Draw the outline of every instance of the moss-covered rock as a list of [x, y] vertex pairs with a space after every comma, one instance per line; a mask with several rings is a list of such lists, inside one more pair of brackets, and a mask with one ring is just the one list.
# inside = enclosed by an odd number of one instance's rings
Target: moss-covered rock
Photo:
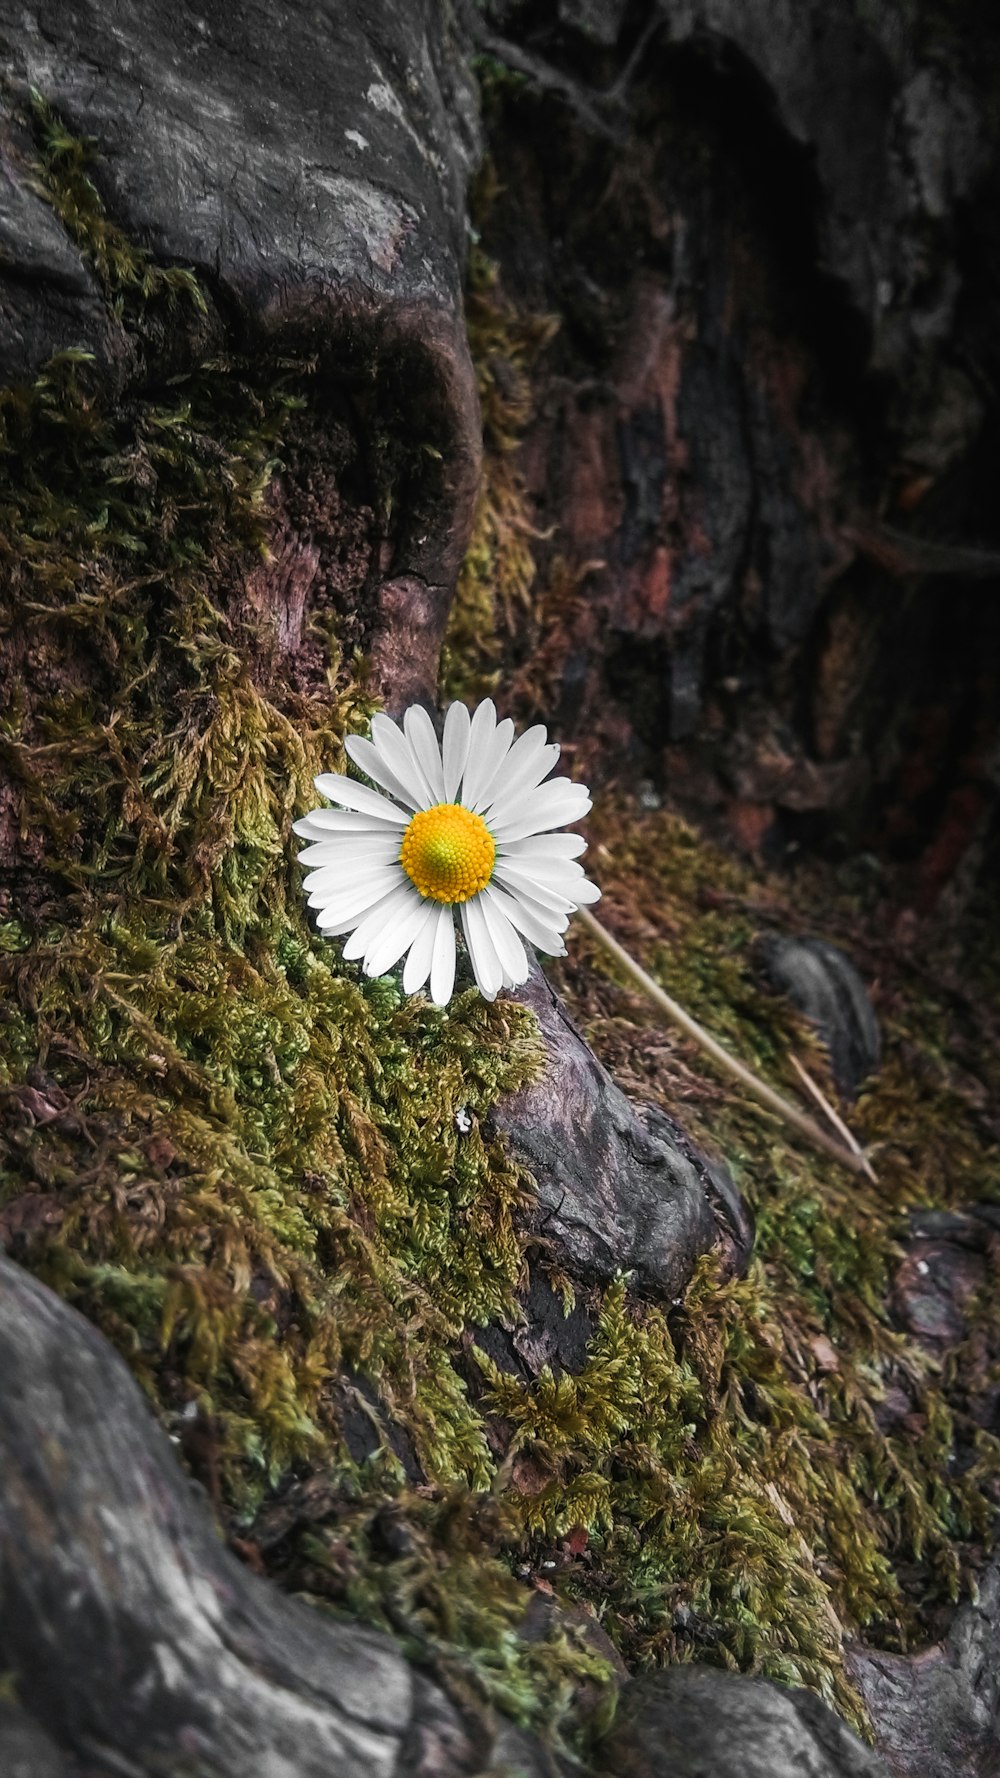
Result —
[[[880, 943], [865, 901], [820, 873], [765, 883], [676, 820], [609, 793], [591, 835], [609, 923], [695, 1014], [788, 1093], [792, 1050], [834, 1091], [816, 1039], [754, 977], [751, 945], [762, 923], [811, 927], [878, 962], [886, 1059], [855, 1113], [880, 1183], [864, 1183], [798, 1147], [659, 1027], [580, 936], [556, 976], [595, 1047], [629, 1090], [660, 1102], [727, 1160], [758, 1212], [758, 1257], [746, 1278], [723, 1281], [706, 1261], [681, 1302], [641, 1298], [628, 1277], [584, 1289], [543, 1246], [536, 1256], [587, 1330], [580, 1356], [504, 1369], [473, 1330], [523, 1319], [531, 1181], [483, 1126], [491, 1107], [543, 1065], [535, 1022], [522, 1006], [461, 995], [446, 1014], [359, 975], [305, 920], [289, 834], [316, 769], [340, 765], [342, 740], [374, 707], [361, 660], [343, 656], [335, 599], [313, 613], [306, 673], [265, 647], [248, 580], [268, 547], [275, 476], [325, 421], [325, 390], [307, 361], [215, 355], [165, 379], [143, 345], [157, 304], [198, 302], [188, 275], [166, 287], [105, 218], [74, 143], [40, 110], [41, 178], [93, 264], [145, 371], [113, 396], [74, 352], [2, 399], [3, 791], [0, 1230], [10, 1250], [84, 1310], [126, 1356], [249, 1557], [327, 1607], [388, 1625], [468, 1699], [577, 1742], [607, 1717], [591, 1692], [590, 1728], [567, 1727], [585, 1680], [607, 1698], [610, 1671], [569, 1622], [538, 1643], [520, 1636], [527, 1584], [595, 1613], [631, 1667], [696, 1658], [812, 1687], [861, 1719], [841, 1664], [841, 1636], [859, 1630], [904, 1647], [971, 1578], [994, 1511], [998, 1448], [886, 1307], [903, 1209], [998, 1194], [997, 1158], [968, 1051], [971, 1014], [953, 987]], [[482, 374], [501, 393], [477, 540], [451, 640], [450, 687], [478, 687], [495, 659], [487, 626], [531, 592], [530, 544], [510, 452], [532, 339], [489, 308], [490, 279], [479, 277]], [[906, 1392], [908, 1423], [884, 1430], [878, 1406], [889, 1388]], [[984, 1298], [975, 1329], [994, 1325]]]

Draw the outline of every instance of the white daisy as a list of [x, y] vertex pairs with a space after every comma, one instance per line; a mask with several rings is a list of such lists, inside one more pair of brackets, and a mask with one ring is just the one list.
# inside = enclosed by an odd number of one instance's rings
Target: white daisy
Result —
[[587, 845], [581, 836], [550, 831], [582, 818], [592, 806], [586, 787], [564, 778], [548, 779], [560, 752], [539, 725], [515, 739], [511, 720], [498, 721], [492, 700], [485, 700], [472, 714], [459, 702], [448, 707], [440, 745], [430, 716], [418, 705], [406, 710], [402, 730], [384, 714], [373, 716], [370, 738], [351, 736], [344, 742], [350, 759], [379, 790], [341, 774], [320, 774], [315, 788], [338, 807], [317, 809], [295, 823], [294, 832], [310, 842], [298, 858], [311, 868], [303, 881], [321, 933], [350, 936], [344, 946], [345, 959], [361, 959], [368, 976], [382, 976], [406, 954], [402, 983], [405, 993], [418, 992], [429, 979], [431, 1000], [444, 1007], [452, 996], [456, 966], [455, 911], [457, 907], [477, 986], [486, 999], [526, 981], [530, 968], [523, 939], [550, 955], [565, 954], [562, 936], [572, 912], [601, 896], [576, 861]]

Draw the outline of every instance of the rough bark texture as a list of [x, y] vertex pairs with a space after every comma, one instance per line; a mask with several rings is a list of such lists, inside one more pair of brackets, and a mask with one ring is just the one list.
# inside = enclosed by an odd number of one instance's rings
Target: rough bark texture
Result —
[[962, 861], [976, 869], [995, 809], [998, 712], [996, 602], [984, 589], [1000, 566], [988, 466], [996, 447], [992, 403], [998, 282], [992, 223], [997, 177], [995, 19], [978, 6], [744, 6], [733, 0], [690, 0], [637, 13], [616, 5], [496, 8], [505, 30], [567, 85], [565, 101], [514, 92], [494, 105], [490, 139], [503, 178], [485, 232], [512, 297], [562, 323], [535, 382], [538, 396], [522, 459], [536, 524], [554, 529], [552, 546], [542, 547], [540, 623], [514, 640], [526, 705], [556, 706], [588, 770], [647, 772], [753, 849], [845, 836], [912, 870], [909, 893], [926, 909]]

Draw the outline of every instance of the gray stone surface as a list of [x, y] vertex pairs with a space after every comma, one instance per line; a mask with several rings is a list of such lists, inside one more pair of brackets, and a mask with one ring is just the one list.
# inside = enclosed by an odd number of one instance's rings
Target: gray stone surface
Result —
[[865, 1078], [877, 1068], [881, 1057], [881, 1040], [878, 1022], [866, 987], [855, 965], [839, 948], [821, 939], [773, 934], [761, 939], [757, 950], [765, 970], [774, 986], [789, 996], [795, 1006], [816, 1025], [829, 1050], [833, 1074], [842, 1095], [854, 1097]]
[[537, 971], [517, 996], [536, 1012], [545, 1041], [548, 1061], [542, 1080], [504, 1099], [493, 1112], [493, 1123], [506, 1133], [514, 1152], [530, 1167], [538, 1183], [539, 1231], [555, 1244], [571, 1270], [585, 1278], [608, 1280], [620, 1272], [631, 1272], [639, 1290], [673, 1299], [683, 1291], [698, 1256], [721, 1238], [704, 1167], [700, 1173], [691, 1150], [667, 1120], [650, 1113], [647, 1124], [595, 1058], [541, 974]]
[[[431, 0], [349, 0], [318, 10], [295, 3], [224, 0], [168, 8], [153, 0], [30, 0], [0, 13], [6, 67], [16, 96], [36, 88], [75, 131], [94, 138], [102, 156], [94, 177], [113, 215], [159, 258], [192, 265], [214, 279], [227, 300], [264, 317], [346, 291], [457, 309], [464, 259], [465, 184], [479, 151], [476, 91], [462, 56], [451, 51], [446, 14]], [[17, 246], [17, 270], [40, 254], [44, 226]]]
[[[24, 6], [0, 5], [4, 132], [0, 139], [0, 383], [32, 378], [51, 353], [73, 345], [93, 353], [105, 381], [176, 372], [193, 358], [271, 348], [314, 362], [335, 389], [350, 391], [372, 463], [391, 437], [429, 446], [407, 474], [407, 495], [365, 595], [371, 607], [366, 643], [388, 699], [407, 701], [433, 690], [442, 631], [470, 526], [482, 453], [478, 401], [465, 333], [462, 290], [467, 243], [466, 185], [480, 154], [478, 92], [450, 10], [433, 0], [344, 0], [320, 8], [261, 0], [201, 0], [176, 8], [151, 0], [29, 0]], [[194, 268], [210, 298], [208, 320], [179, 313], [139, 356], [53, 212], [32, 188], [28, 101], [35, 88], [74, 134], [93, 142], [91, 177], [112, 220], [162, 264]]]
[[680, 1665], [636, 1680], [623, 1694], [615, 1726], [600, 1751], [598, 1768], [602, 1778], [888, 1778], [882, 1761], [814, 1694], [700, 1665]]
[[46, 200], [31, 187], [34, 143], [11, 117], [0, 118], [0, 377], [8, 381], [33, 372], [52, 352], [86, 344], [108, 360], [113, 354], [116, 332], [109, 321], [97, 282]]
[[1000, 1773], [1000, 1568], [994, 1561], [981, 1578], [977, 1600], [960, 1608], [944, 1641], [908, 1657], [856, 1647], [847, 1651], [847, 1668], [870, 1710], [878, 1744], [891, 1778], [997, 1778]]

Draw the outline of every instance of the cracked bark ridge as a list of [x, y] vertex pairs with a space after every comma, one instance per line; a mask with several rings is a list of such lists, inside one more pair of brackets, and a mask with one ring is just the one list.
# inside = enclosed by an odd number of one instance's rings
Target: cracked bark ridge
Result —
[[[0, 1669], [13, 1675], [20, 1703], [67, 1755], [102, 1773], [104, 1767], [148, 1778], [189, 1767], [203, 1778], [328, 1778], [333, 1770], [364, 1778], [460, 1778], [486, 1768], [496, 1755], [488, 1734], [465, 1724], [443, 1693], [411, 1668], [388, 1637], [322, 1618], [252, 1575], [220, 1544], [205, 1505], [187, 1479], [123, 1363], [94, 1329], [35, 1279], [0, 1257], [0, 1474]], [[25, 1778], [65, 1778], [54, 1753], [19, 1720], [0, 1720], [0, 1746], [21, 1743]], [[548, 1764], [527, 1736], [518, 1754], [532, 1778], [546, 1778]]]
[[481, 453], [478, 401], [462, 312], [467, 180], [479, 157], [478, 97], [463, 44], [452, 40], [450, 14], [431, 0], [350, 0], [322, 12], [253, 0], [165, 9], [154, 0], [34, 0], [2, 24], [11, 114], [0, 156], [0, 318], [11, 317], [0, 356], [0, 379], [32, 377], [49, 354], [72, 343], [96, 353], [106, 376], [117, 382], [127, 367], [130, 344], [100, 303], [93, 279], [47, 205], [30, 191], [30, 154], [14, 112], [35, 87], [77, 134], [93, 139], [98, 155], [92, 175], [111, 217], [158, 261], [192, 267], [214, 299], [211, 319], [185, 344], [181, 322], [165, 345], [173, 370], [194, 354], [274, 348], [312, 358], [335, 385], [357, 393], [372, 451], [380, 434], [432, 447], [409, 480], [396, 528], [373, 562], [374, 604], [367, 639], [388, 696], [394, 696], [400, 597], [414, 591], [417, 609], [405, 619], [416, 645], [400, 669], [407, 697], [432, 691], [447, 609], [471, 524]]
[[570, 1270], [585, 1279], [607, 1281], [621, 1271], [632, 1272], [637, 1287], [646, 1294], [673, 1299], [683, 1292], [698, 1256], [723, 1239], [737, 1268], [744, 1261], [753, 1233], [745, 1211], [735, 1194], [729, 1211], [717, 1218], [706, 1163], [697, 1164], [692, 1149], [667, 1119], [651, 1113], [645, 1123], [591, 1052], [539, 970], [517, 996], [537, 1014], [548, 1056], [542, 1079], [505, 1099], [492, 1112], [493, 1125], [506, 1135], [515, 1154], [532, 1170], [538, 1185], [538, 1234], [555, 1245]]
[[887, 1778], [885, 1765], [815, 1694], [691, 1663], [642, 1677], [624, 1689], [614, 1730], [599, 1752], [601, 1778]]
[[[519, 459], [539, 534], [536, 621], [509, 648], [524, 715], [554, 714], [585, 778], [645, 773], [752, 853], [829, 837], [913, 868], [915, 901], [928, 910], [965, 859], [973, 866], [996, 809], [998, 618], [975, 576], [996, 571], [995, 389], [1000, 288], [991, 234], [1000, 170], [995, 94], [1000, 57], [996, 20], [971, 1], [825, 5], [823, 0], [687, 0], [627, 8], [618, 0], [492, 0], [488, 10], [514, 45], [557, 70], [571, 90], [563, 104], [554, 80], [511, 92], [490, 116], [491, 148], [504, 180], [483, 234], [513, 301], [563, 321], [532, 376], [535, 409]], [[610, 144], [588, 117], [596, 110], [616, 135]]]
[[[963, 209], [997, 146], [982, 71], [957, 49], [960, 33], [937, 32], [929, 8], [905, 9], [897, 3], [830, 9], [819, 0], [794, 5], [782, 0], [748, 8], [741, 0], [680, 0], [660, 8], [655, 30], [665, 44], [696, 47], [737, 59], [767, 91], [788, 140], [809, 150], [822, 200], [818, 214], [820, 263], [848, 288], [853, 306], [869, 327], [871, 367], [900, 379], [900, 396], [923, 409], [924, 422], [936, 426], [938, 452], [956, 449], [955, 423], [974, 430], [982, 412], [966, 376], [935, 360], [951, 335], [965, 274], [953, 254]], [[558, 19], [594, 44], [613, 49], [621, 37], [627, 14], [621, 0], [559, 0]], [[945, 276], [927, 279], [928, 257], [948, 266]], [[966, 20], [972, 38], [977, 22], [970, 8]]]

